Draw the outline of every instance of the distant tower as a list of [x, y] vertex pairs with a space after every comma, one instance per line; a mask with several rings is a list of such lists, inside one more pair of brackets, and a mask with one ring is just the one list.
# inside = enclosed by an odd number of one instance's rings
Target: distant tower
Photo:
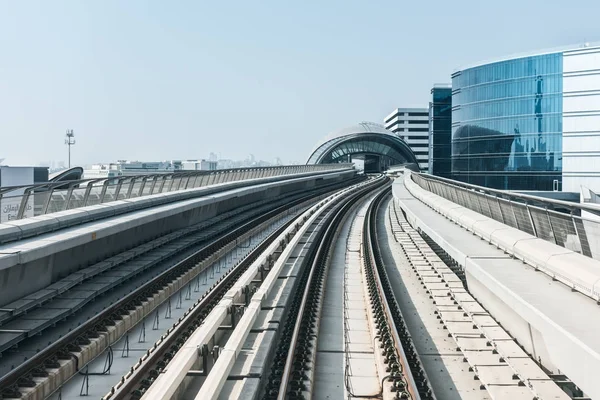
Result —
[[74, 138], [74, 133], [72, 129], [66, 131], [66, 136], [65, 143], [68, 147], [68, 168], [72, 167], [71, 166], [71, 153], [70, 149], [73, 144], [74, 146], [76, 142]]

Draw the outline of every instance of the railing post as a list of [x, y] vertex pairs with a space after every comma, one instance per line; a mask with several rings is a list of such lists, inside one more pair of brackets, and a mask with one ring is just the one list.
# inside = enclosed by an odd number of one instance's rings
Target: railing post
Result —
[[47, 213], [52, 197], [54, 190], [54, 188], [52, 188], [51, 187], [50, 192], [43, 208], [42, 213], [41, 215], [45, 215]]
[[[592, 255], [591, 250], [586, 234], [586, 239], [587, 247], [585, 248], [582, 240], [580, 230], [578, 227], [573, 214], [573, 210], [571, 210], [571, 220], [575, 228], [575, 231], [581, 247], [581, 254], [594, 258], [593, 253]], [[581, 220], [581, 225], [584, 231], [583, 234], [585, 234], [585, 227], [583, 223], [583, 220]]]
[[150, 189], [150, 195], [154, 194], [154, 190], [156, 185], [156, 183], [158, 179], [158, 175], [153, 175], [152, 178]]
[[185, 190], [187, 187], [189, 176], [187, 173], [183, 173], [181, 174], [180, 175], [180, 180], [178, 185], [177, 190]]
[[505, 224], [506, 224], [506, 222], [503, 211], [502, 210], [502, 206], [500, 202], [498, 197], [495, 197], [497, 203], [501, 218], [502, 218], [502, 223]]
[[142, 180], [140, 187], [138, 191], [138, 197], [141, 197], [143, 194], [143, 190], [144, 190], [147, 179], [147, 177], [143, 177]]
[[120, 193], [123, 181], [128, 178], [124, 178], [120, 177], [122, 178], [118, 178], [117, 185], [116, 190], [115, 188], [114, 200], [117, 201], [118, 199], [119, 193]]
[[484, 200], [485, 198], [485, 203], [487, 207], [489, 215], [490, 218], [494, 219], [493, 214], [491, 210], [491, 207], [489, 203], [489, 199], [488, 195], [484, 194], [483, 195]]
[[162, 176], [161, 177], [161, 183], [159, 189], [159, 193], [162, 193], [166, 180], [166, 176], [164, 175]]
[[511, 211], [513, 215], [514, 221], [515, 219], [516, 228], [519, 229], [518, 218], [517, 220], [516, 214], [514, 209], [512, 199], [511, 201], [509, 197], [508, 202], [509, 202]]
[[23, 217], [27, 206], [31, 191], [34, 189], [32, 188], [26, 188], [23, 194], [17, 215], [17, 219], [22, 219]]
[[104, 203], [104, 200], [108, 185], [110, 180], [108, 179], [104, 181], [100, 196], [100, 204]]
[[207, 183], [209, 178], [209, 174], [205, 174], [201, 176], [200, 183], [200, 187], [206, 186]]
[[63, 211], [68, 210], [68, 209], [72, 195], [73, 189], [75, 185], [74, 184], [70, 184], [67, 191], [67, 194]]
[[537, 230], [531, 214], [531, 212], [528, 203], [525, 203], [525, 205], [530, 222], [531, 223], [534, 234], [534, 236], [539, 237], [537, 233]]
[[166, 191], [171, 192], [174, 184], [175, 176], [174, 174], [170, 174], [171, 178], [171, 179], [168, 190]]
[[556, 238], [555, 230], [549, 215], [547, 206], [546, 205], [545, 212], [546, 216], [551, 230], [553, 239], [555, 244], [558, 244]]
[[193, 182], [193, 186], [192, 187], [194, 188], [199, 187], [197, 186], [198, 180], [200, 176], [198, 173], [195, 173]]
[[89, 195], [90, 197], [91, 190], [95, 181], [91, 181], [87, 183], [86, 188], [84, 195], [83, 205], [84, 207], [88, 205]]
[[136, 181], [136, 177], [132, 177], [129, 182], [129, 183], [126, 195], [126, 199], [130, 199], [133, 191], [133, 187], [134, 187]]

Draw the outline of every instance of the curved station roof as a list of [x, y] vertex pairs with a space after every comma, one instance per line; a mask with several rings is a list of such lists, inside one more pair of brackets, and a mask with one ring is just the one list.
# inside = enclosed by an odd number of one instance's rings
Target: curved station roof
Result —
[[333, 133], [322, 139], [312, 152], [306, 164], [319, 164], [326, 163], [347, 162], [350, 155], [373, 155], [388, 158], [390, 162], [389, 165], [411, 163], [417, 163], [417, 159], [408, 144], [399, 137], [381, 125], [369, 122], [361, 122], [361, 123], [345, 128]]
[[82, 179], [83, 172], [83, 168], [76, 166], [53, 173], [49, 175], [49, 181], [52, 182], [78, 180]]

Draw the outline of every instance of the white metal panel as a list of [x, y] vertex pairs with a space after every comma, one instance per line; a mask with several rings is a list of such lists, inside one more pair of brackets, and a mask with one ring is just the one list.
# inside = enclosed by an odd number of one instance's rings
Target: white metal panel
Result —
[[570, 54], [566, 53], [563, 57], [563, 71], [564, 73], [588, 70], [596, 69], [600, 69], [600, 49], [594, 49], [596, 50], [584, 53], [574, 54]]
[[564, 135], [563, 140], [563, 153], [566, 153], [574, 151], [591, 151], [595, 150], [600, 151], [600, 132], [596, 133], [592, 133], [587, 135], [580, 135], [574, 136]]
[[583, 178], [592, 175], [598, 175], [600, 172], [600, 159], [599, 152], [594, 152], [586, 155], [582, 154], [563, 154], [563, 172], [564, 176], [569, 176], [573, 177], [578, 176]]
[[[563, 80], [563, 92], [566, 93], [571, 92], [584, 91], [595, 90], [600, 89], [600, 73], [588, 75], [565, 76]], [[598, 69], [600, 66], [596, 66]]]
[[576, 192], [580, 189], [582, 185], [585, 186], [600, 187], [600, 178], [588, 178], [590, 177], [583, 178], [575, 177], [563, 176], [562, 186], [562, 190], [566, 192]]
[[599, 93], [594, 95], [577, 96], [567, 97], [568, 96], [563, 97], [563, 112], [577, 112], [592, 111], [596, 111], [600, 110], [600, 97]]
[[563, 132], [596, 132], [600, 130], [600, 115], [565, 115], [563, 118]]

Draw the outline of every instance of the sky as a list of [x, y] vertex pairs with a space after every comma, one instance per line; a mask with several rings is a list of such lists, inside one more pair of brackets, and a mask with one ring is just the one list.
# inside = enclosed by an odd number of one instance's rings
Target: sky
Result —
[[72, 149], [72, 164], [79, 165], [123, 159], [148, 161], [207, 158], [212, 151], [223, 158], [244, 159], [251, 153], [258, 159], [273, 161], [276, 156], [287, 162], [304, 162], [317, 142], [331, 132], [361, 121], [381, 122], [395, 107], [427, 107], [433, 83], [450, 82], [451, 72], [478, 61], [559, 46], [599, 41], [598, 19], [600, 4], [597, 0], [581, 0], [574, 3], [562, 0], [444, 1], [312, 1], [204, 1], [80, 0], [26, 1], [0, 0], [0, 156], [7, 165], [36, 165], [45, 161], [66, 161], [65, 130], [74, 129], [76, 144]]

